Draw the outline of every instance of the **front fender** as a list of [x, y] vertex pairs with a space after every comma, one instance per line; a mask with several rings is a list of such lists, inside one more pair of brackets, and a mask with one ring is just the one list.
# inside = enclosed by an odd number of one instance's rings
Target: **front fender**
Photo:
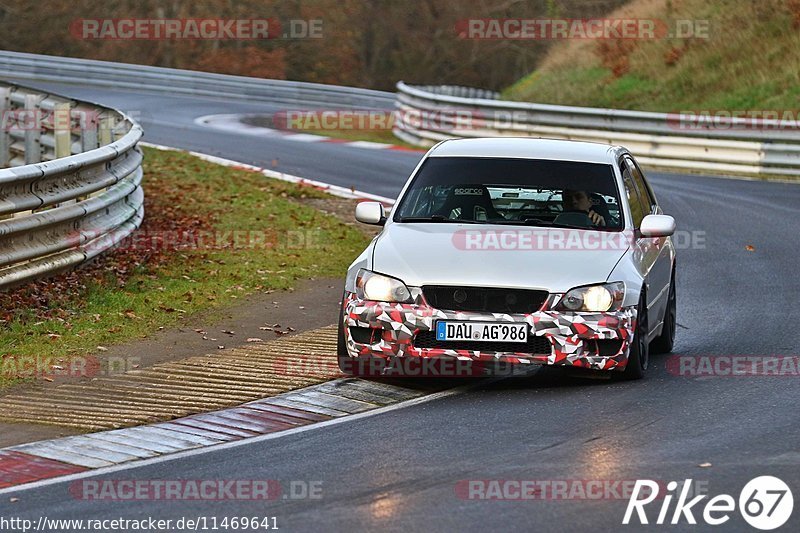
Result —
[[353, 262], [348, 269], [345, 281], [345, 291], [352, 293], [355, 293], [355, 281], [358, 271], [363, 268], [368, 269], [372, 269], [372, 263], [373, 251], [377, 237], [362, 251], [362, 252]]
[[640, 269], [637, 265], [633, 248], [629, 248], [612, 270], [608, 278], [609, 282], [623, 281], [625, 284], [625, 296], [622, 305], [624, 307], [635, 307], [638, 303], [644, 282], [644, 278]]

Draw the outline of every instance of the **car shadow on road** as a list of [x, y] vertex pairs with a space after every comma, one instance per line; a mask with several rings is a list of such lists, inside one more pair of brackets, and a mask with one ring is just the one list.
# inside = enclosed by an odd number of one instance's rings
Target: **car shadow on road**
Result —
[[639, 386], [663, 377], [666, 373], [664, 356], [653, 356], [651, 360], [651, 367], [646, 378], [642, 380], [627, 381], [621, 378], [620, 373], [612, 371], [605, 372], [580, 368], [542, 365], [511, 365], [494, 368], [485, 368], [466, 377], [443, 377], [440, 373], [422, 377], [418, 375], [406, 376], [358, 376], [362, 379], [418, 391], [428, 394], [461, 387], [466, 390], [519, 391], [538, 389], [581, 389], [592, 387]]

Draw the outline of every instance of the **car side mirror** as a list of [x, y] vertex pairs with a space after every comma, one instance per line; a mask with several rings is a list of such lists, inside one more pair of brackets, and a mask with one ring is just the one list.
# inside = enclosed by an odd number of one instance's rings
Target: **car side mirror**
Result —
[[355, 210], [355, 217], [357, 221], [367, 224], [376, 225], [384, 225], [386, 221], [385, 211], [383, 206], [380, 202], [372, 201], [365, 201], [357, 204]]
[[676, 224], [674, 218], [668, 215], [646, 215], [643, 219], [640, 225], [639, 231], [642, 236], [647, 237], [665, 237], [673, 235], [676, 228]]

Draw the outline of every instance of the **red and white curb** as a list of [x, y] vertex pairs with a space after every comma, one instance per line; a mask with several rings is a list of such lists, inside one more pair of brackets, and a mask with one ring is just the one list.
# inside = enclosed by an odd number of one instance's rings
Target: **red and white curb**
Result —
[[403, 403], [412, 400], [433, 397], [430, 389], [412, 389], [384, 383], [353, 378], [344, 378], [244, 404], [240, 406], [213, 412], [196, 414], [166, 422], [43, 441], [0, 449], [0, 494], [18, 489], [22, 485], [48, 479], [70, 475], [178, 453], [281, 433]]
[[263, 137], [281, 138], [292, 141], [310, 143], [333, 143], [354, 148], [377, 150], [405, 151], [415, 153], [425, 153], [426, 149], [417, 149], [393, 144], [368, 141], [350, 141], [321, 135], [280, 130], [244, 123], [241, 118], [248, 115], [238, 114], [216, 114], [203, 116], [194, 119], [194, 123], [198, 125], [240, 134]]

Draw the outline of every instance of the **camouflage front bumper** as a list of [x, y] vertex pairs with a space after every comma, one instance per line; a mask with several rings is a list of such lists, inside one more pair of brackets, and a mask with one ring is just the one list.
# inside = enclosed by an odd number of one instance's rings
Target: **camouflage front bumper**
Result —
[[[636, 311], [633, 307], [614, 312], [598, 313], [567, 313], [548, 310], [547, 303], [542, 311], [529, 314], [508, 314], [441, 311], [427, 304], [419, 289], [411, 288], [414, 303], [389, 303], [358, 299], [354, 293], [346, 293], [344, 301], [344, 333], [348, 352], [351, 357], [382, 357], [455, 358], [461, 360], [530, 364], [562, 365], [601, 370], [623, 370], [627, 364], [629, 347], [635, 326]], [[546, 337], [551, 347], [550, 354], [536, 354], [512, 352], [493, 352], [436, 348], [418, 348], [414, 346], [414, 338], [419, 332], [434, 331], [436, 321], [443, 319], [528, 323], [531, 327], [529, 334]], [[380, 336], [373, 344], [355, 342], [349, 327], [376, 328]], [[619, 340], [619, 349], [612, 355], [598, 355], [596, 340]]]

